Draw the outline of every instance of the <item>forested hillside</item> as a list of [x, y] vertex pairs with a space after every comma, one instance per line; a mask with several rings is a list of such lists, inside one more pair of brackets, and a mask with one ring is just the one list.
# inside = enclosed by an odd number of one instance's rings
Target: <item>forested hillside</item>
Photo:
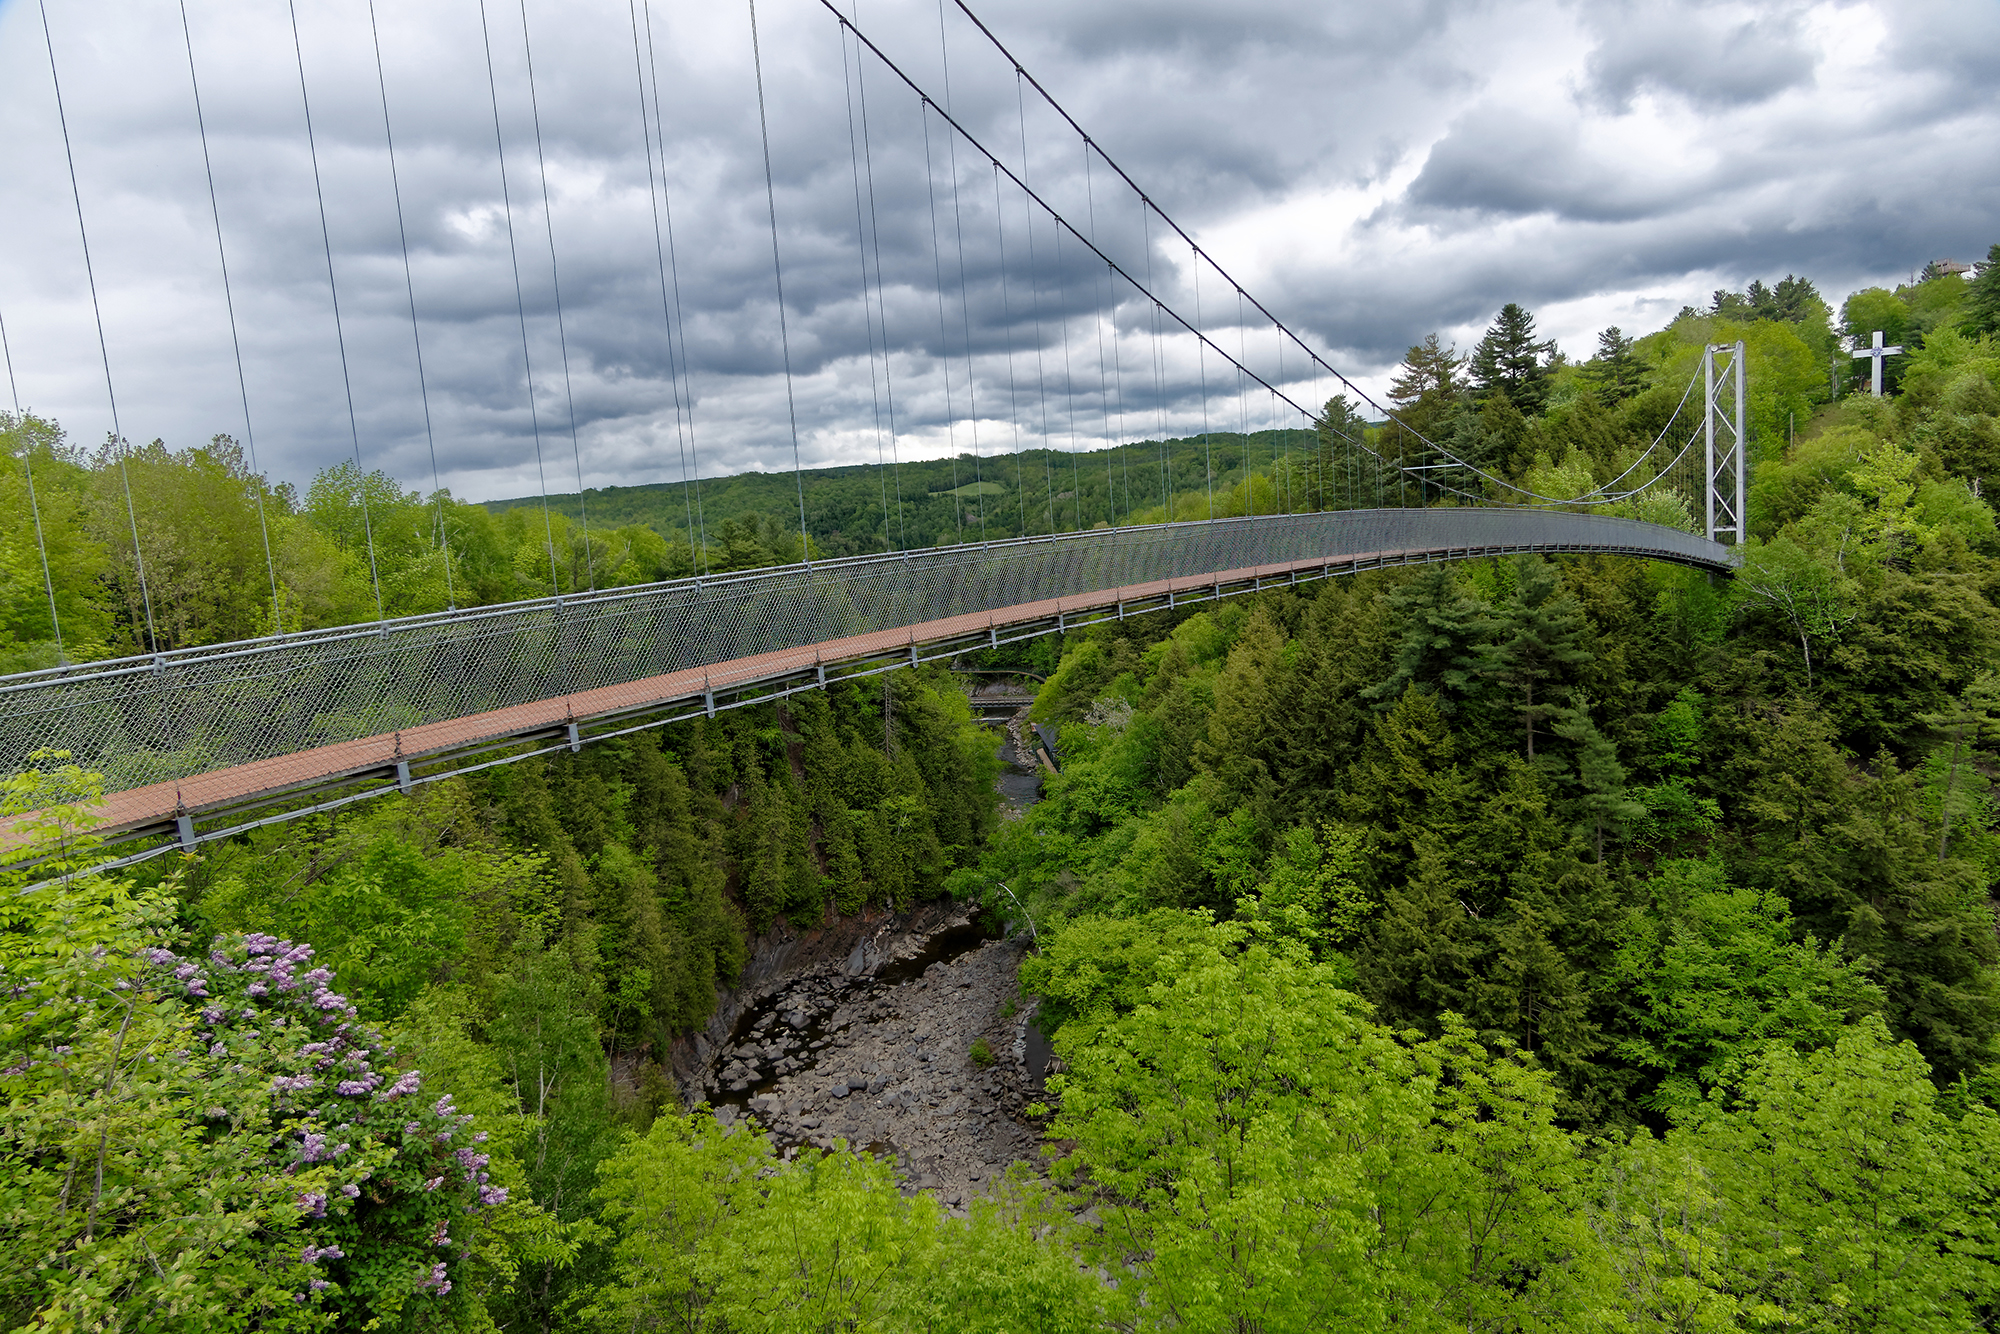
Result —
[[[87, 449], [45, 418], [0, 413], [0, 439], [24, 466], [0, 474], [0, 549], [7, 563], [0, 591], [0, 674], [54, 665], [294, 631], [799, 561], [798, 480], [752, 473], [683, 486], [612, 488], [602, 492], [482, 505], [403, 489], [389, 476], [342, 463], [319, 473], [304, 493], [251, 472], [241, 445], [226, 435], [176, 452], [163, 444]], [[890, 475], [874, 468], [818, 470], [805, 474], [807, 529], [814, 557], [845, 556], [941, 544], [1244, 512], [1251, 474], [1259, 474], [1259, 512], [1273, 511], [1272, 463], [1311, 452], [1312, 432], [1292, 430], [1138, 443], [1081, 455], [1039, 449], [985, 460], [980, 481], [973, 457], [905, 465]]]
[[[2000, 531], [1982, 493], [2000, 452], [2000, 246], [1979, 276], [1855, 294], [1837, 316], [1802, 279], [1723, 294], [1644, 338], [1606, 330], [1590, 360], [1559, 358], [1516, 305], [1465, 355], [1434, 339], [1411, 349], [1396, 389], [1401, 418], [1481, 466], [1560, 498], [1616, 475], [1653, 439], [1706, 342], [1746, 341], [1754, 423], [1751, 539], [1732, 579], [1614, 557], [1525, 558], [1385, 571], [1095, 627], [993, 659], [1046, 674], [1033, 716], [1058, 730], [1062, 767], [1025, 817], [997, 818], [994, 748], [948, 672], [907, 672], [465, 777], [367, 810], [273, 827], [168, 867], [99, 874], [77, 822], [93, 780], [45, 754], [8, 780], [11, 811], [44, 810], [53, 863], [11, 877], [0, 938], [0, 1307], [10, 1327], [811, 1330], [1983, 1330], [2000, 1315], [2000, 949], [1992, 891], [2000, 866], [1992, 783], [2000, 761]], [[1039, 946], [1020, 979], [1063, 1066], [1034, 1108], [1047, 1171], [1017, 1170], [964, 1211], [908, 1187], [875, 1155], [789, 1146], [683, 1105], [664, 1062], [738, 974], [755, 935], [947, 894], [1033, 921]], [[1363, 488], [1329, 462], [1354, 405], [1331, 402], [1320, 442], [1290, 443], [1217, 490], [1217, 509], [1354, 504]], [[1887, 398], [1856, 394], [1839, 338], [1866, 335], [1902, 318]], [[255, 487], [218, 462], [216, 489], [253, 522]], [[16, 544], [15, 606], [40, 586]], [[1393, 423], [1372, 437], [1391, 458], [1415, 444]], [[1687, 497], [1647, 514], [1686, 522]]]

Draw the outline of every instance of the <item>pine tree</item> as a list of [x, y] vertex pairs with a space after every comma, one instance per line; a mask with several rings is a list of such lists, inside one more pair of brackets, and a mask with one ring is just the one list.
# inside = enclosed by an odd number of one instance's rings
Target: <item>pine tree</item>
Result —
[[1471, 375], [1481, 397], [1501, 389], [1523, 413], [1531, 417], [1540, 415], [1547, 400], [1547, 360], [1554, 344], [1536, 340], [1533, 316], [1518, 303], [1506, 303], [1470, 357]]
[[1596, 389], [1598, 399], [1609, 406], [1614, 406], [1635, 395], [1643, 388], [1644, 364], [1634, 352], [1634, 340], [1612, 325], [1598, 334], [1598, 352], [1583, 368], [1586, 377]]
[[1455, 574], [1444, 565], [1429, 566], [1408, 583], [1390, 592], [1384, 600], [1394, 615], [1398, 631], [1393, 670], [1390, 676], [1362, 693], [1385, 709], [1413, 686], [1433, 696], [1440, 712], [1449, 717], [1477, 686], [1478, 646], [1492, 627], [1484, 604], [1463, 590]]
[[1208, 719], [1207, 735], [1197, 748], [1197, 758], [1205, 770], [1215, 775], [1225, 793], [1236, 801], [1258, 802], [1269, 797], [1274, 785], [1271, 760], [1283, 721], [1277, 714], [1276, 701], [1282, 692], [1281, 674], [1286, 641], [1260, 605], [1253, 609], [1215, 684], [1215, 703]]
[[2000, 242], [1990, 247], [1986, 260], [1977, 267], [1976, 274], [1967, 286], [1961, 307], [1960, 329], [1969, 336], [2000, 335]]
[[1587, 646], [1589, 627], [1575, 596], [1559, 589], [1555, 569], [1538, 557], [1524, 557], [1515, 562], [1516, 591], [1499, 607], [1499, 639], [1481, 647], [1480, 672], [1516, 693], [1512, 711], [1519, 719], [1525, 735], [1525, 758], [1534, 761], [1537, 726], [1562, 712], [1555, 686], [1592, 657]]
[[1466, 360], [1442, 344], [1435, 333], [1426, 336], [1423, 342], [1408, 349], [1401, 373], [1392, 382], [1389, 396], [1397, 408], [1395, 420], [1383, 435], [1390, 456], [1401, 459], [1414, 457], [1423, 446], [1411, 434], [1428, 436], [1465, 388], [1460, 376]]

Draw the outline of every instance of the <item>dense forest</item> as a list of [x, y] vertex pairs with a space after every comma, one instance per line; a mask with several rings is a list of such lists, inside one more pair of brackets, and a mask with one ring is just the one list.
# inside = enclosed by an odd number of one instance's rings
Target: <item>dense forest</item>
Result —
[[[1591, 359], [1562, 359], [1514, 305], [1466, 355], [1433, 338], [1411, 349], [1396, 389], [1400, 419], [1488, 469], [1552, 495], [1580, 495], [1639, 456], [1707, 342], [1746, 342], [1754, 433], [1751, 535], [1735, 578], [1613, 557], [1526, 558], [1386, 571], [1094, 627], [984, 660], [1046, 675], [1033, 716], [1059, 732], [1062, 767], [1025, 817], [997, 815], [994, 748], [949, 672], [913, 670], [465, 777], [366, 810], [271, 827], [168, 867], [92, 873], [88, 774], [39, 755], [6, 783], [52, 860], [12, 878], [0, 934], [0, 1306], [10, 1327], [811, 1330], [1968, 1330], [2000, 1318], [2000, 954], [1991, 889], [2000, 873], [2000, 531], [1981, 491], [2000, 455], [2000, 246], [1979, 273], [1852, 295], [1836, 315], [1802, 279], [1724, 293], [1644, 338], [1606, 329]], [[953, 1211], [868, 1153], [793, 1151], [683, 1104], [662, 1059], [708, 1015], [759, 933], [944, 895], [1033, 916], [1040, 944], [1020, 979], [1063, 1065], [1035, 1107], [1047, 1162]], [[112, 539], [90, 527], [96, 473], [43, 423], [11, 423], [42, 477], [71, 466], [70, 594], [107, 646], [129, 633]], [[1315, 440], [1287, 441], [1218, 487], [1218, 505], [1349, 504], [1325, 463], [1354, 409], [1335, 399]], [[257, 556], [256, 495], [290, 543], [340, 550], [302, 503], [197, 450], [237, 517], [215, 529]], [[1884, 399], [1853, 393], [1843, 338], [1900, 341]], [[19, 651], [34, 647], [40, 573], [16, 541], [11, 586]], [[1413, 447], [1396, 424], [1363, 428], [1390, 459]]]

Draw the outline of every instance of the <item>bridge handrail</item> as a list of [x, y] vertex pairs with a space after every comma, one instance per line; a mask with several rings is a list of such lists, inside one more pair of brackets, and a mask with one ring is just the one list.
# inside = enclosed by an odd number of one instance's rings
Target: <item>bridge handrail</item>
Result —
[[39, 749], [61, 749], [105, 775], [109, 792], [186, 778], [334, 744], [586, 693], [679, 672], [873, 634], [1167, 580], [1199, 580], [1217, 572], [1328, 561], [1362, 553], [1431, 551], [1451, 555], [1504, 549], [1603, 550], [1658, 557], [1712, 570], [1730, 569], [1730, 549], [1677, 529], [1603, 515], [1504, 509], [1437, 508], [1321, 512], [1097, 530], [825, 561], [518, 603], [26, 674], [0, 682], [0, 750], [16, 761]]

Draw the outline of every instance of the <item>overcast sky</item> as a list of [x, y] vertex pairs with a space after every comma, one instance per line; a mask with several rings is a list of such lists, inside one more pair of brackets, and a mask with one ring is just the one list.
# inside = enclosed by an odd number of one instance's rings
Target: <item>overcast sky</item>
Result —
[[[288, 9], [276, 0], [186, 0], [254, 440], [265, 469], [297, 483], [354, 452], [415, 488], [441, 480], [470, 499], [524, 494], [548, 486], [627, 484], [679, 479], [691, 436], [703, 474], [791, 466], [794, 416], [805, 463], [873, 462], [892, 439], [903, 456], [1060, 445], [1298, 420], [1197, 345], [1040, 211], [872, 56], [860, 55], [819, 0], [764, 0], [758, 8], [792, 379], [788, 406], [747, 4], [730, 0], [525, 0], [478, 0], [379, 0], [381, 85], [366, 0], [296, 0], [321, 187], [317, 195]], [[979, 15], [1154, 201], [1326, 360], [1378, 395], [1405, 347], [1432, 330], [1466, 346], [1506, 300], [1522, 301], [1572, 356], [1588, 356], [1601, 326], [1650, 331], [1718, 288], [1802, 273], [1833, 301], [1942, 257], [1976, 260], [2000, 237], [2000, 9], [1988, 0], [1846, 4], [1223, 2], [988, 1]], [[181, 447], [246, 428], [178, 0], [48, 0], [49, 17], [123, 432]], [[846, 10], [907, 74], [1124, 270], [1302, 404], [1332, 392], [1207, 270], [1027, 90], [957, 8], [930, 0], [867, 0]], [[20, 401], [93, 443], [112, 425], [40, 15], [35, 0], [0, 0], [0, 300]]]

